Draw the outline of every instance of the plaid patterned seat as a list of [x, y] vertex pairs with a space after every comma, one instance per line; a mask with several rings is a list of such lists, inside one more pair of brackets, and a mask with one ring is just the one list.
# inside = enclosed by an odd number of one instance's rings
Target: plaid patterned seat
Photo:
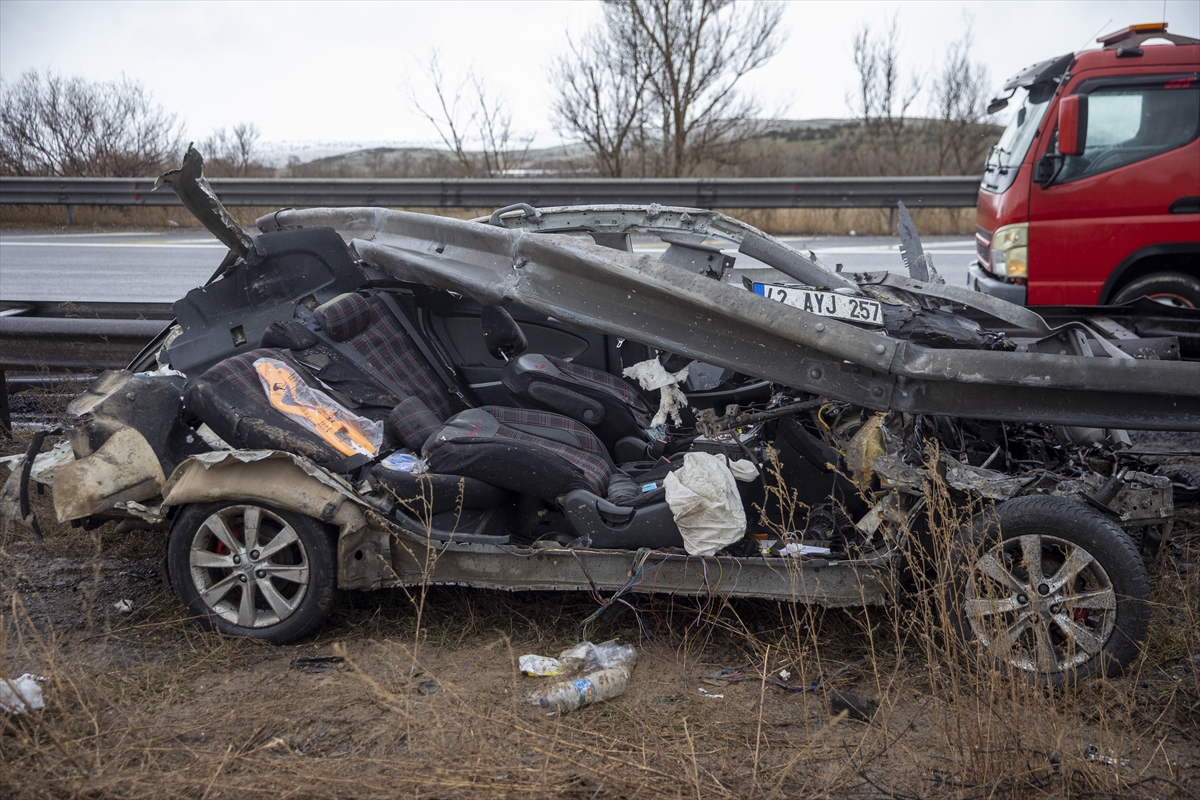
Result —
[[347, 293], [319, 306], [313, 314], [331, 338], [349, 345], [377, 370], [421, 400], [439, 420], [444, 420], [461, 406], [448, 391], [411, 337], [380, 298]]
[[423, 453], [432, 471], [474, 478], [505, 489], [537, 497], [552, 504], [574, 489], [584, 489], [602, 497], [606, 496], [613, 469], [604, 447], [589, 430], [568, 418], [543, 412], [489, 406], [462, 412], [449, 419], [425, 444]]
[[368, 461], [367, 456], [355, 456], [348, 459], [317, 435], [295, 422], [272, 406], [253, 364], [258, 358], [272, 358], [285, 363], [313, 388], [321, 388], [298, 362], [277, 350], [258, 349], [224, 359], [199, 376], [188, 381], [184, 392], [186, 408], [211, 428], [223, 440], [236, 447], [251, 449], [278, 449], [302, 456], [336, 471], [349, 470]]
[[623, 437], [645, 438], [644, 430], [649, 427], [653, 414], [647, 402], [634, 387], [622, 379], [602, 371], [564, 361], [555, 357], [542, 354], [525, 354], [509, 363], [502, 376], [503, 384], [518, 397], [535, 405], [562, 413], [569, 412], [576, 415], [555, 389], [563, 390], [580, 395], [603, 409], [602, 419], [593, 423], [585, 414], [581, 419], [609, 446]]

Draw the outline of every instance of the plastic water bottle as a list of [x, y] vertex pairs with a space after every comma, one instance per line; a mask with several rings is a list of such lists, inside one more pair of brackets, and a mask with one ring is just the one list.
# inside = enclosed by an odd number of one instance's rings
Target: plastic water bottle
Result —
[[539, 698], [538, 703], [542, 708], [561, 713], [578, 709], [596, 702], [618, 696], [625, 691], [629, 676], [628, 670], [623, 667], [611, 667], [598, 670], [576, 678], [562, 681], [548, 688]]

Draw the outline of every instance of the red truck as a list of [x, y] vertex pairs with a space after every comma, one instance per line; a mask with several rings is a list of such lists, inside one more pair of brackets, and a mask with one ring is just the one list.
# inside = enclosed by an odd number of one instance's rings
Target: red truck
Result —
[[[1178, 307], [1200, 308], [1200, 40], [1168, 33], [1166, 23], [1132, 26], [1098, 39], [1103, 48], [1069, 54], [1033, 65], [1009, 79], [988, 109], [992, 114], [1012, 104], [1018, 110], [987, 158], [977, 204], [976, 261], [969, 266], [969, 285], [986, 293], [1029, 306], [1119, 304], [1144, 296]], [[1151, 40], [1166, 40], [1166, 44], [1144, 44]]]

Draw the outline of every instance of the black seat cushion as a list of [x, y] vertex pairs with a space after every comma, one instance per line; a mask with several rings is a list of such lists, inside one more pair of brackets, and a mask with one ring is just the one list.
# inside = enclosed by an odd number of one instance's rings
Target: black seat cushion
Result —
[[375, 464], [369, 470], [371, 478], [380, 486], [390, 492], [406, 513], [420, 521], [438, 513], [472, 509], [487, 509], [512, 501], [510, 493], [476, 479], [462, 476], [427, 473], [419, 474], [390, 469], [382, 464]]
[[606, 495], [613, 467], [603, 446], [588, 429], [568, 417], [537, 411], [489, 406], [462, 412], [449, 419], [425, 444], [423, 454], [433, 472], [471, 477], [502, 488], [536, 497], [554, 505], [570, 490], [584, 489], [602, 497]]
[[302, 456], [335, 471], [350, 470], [369, 461], [369, 457], [361, 455], [346, 456], [323, 439], [272, 406], [253, 363], [260, 358], [271, 358], [287, 364], [308, 386], [317, 389], [321, 388], [300, 364], [280, 351], [259, 349], [224, 359], [199, 376], [188, 381], [184, 393], [186, 408], [207, 425], [223, 440], [236, 447], [248, 449], [276, 449]]
[[[599, 438], [611, 447], [620, 438], [631, 436], [644, 440], [653, 415], [649, 405], [634, 387], [622, 379], [602, 371], [575, 364], [542, 354], [526, 354], [509, 363], [502, 374], [502, 381], [507, 388], [523, 401], [535, 406], [571, 416], [592, 428]], [[573, 395], [581, 399], [577, 403]]]

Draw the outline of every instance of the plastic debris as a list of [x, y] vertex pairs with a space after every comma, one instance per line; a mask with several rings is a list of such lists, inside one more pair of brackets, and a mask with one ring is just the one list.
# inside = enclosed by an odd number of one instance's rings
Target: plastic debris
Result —
[[610, 699], [623, 693], [638, 658], [636, 648], [631, 645], [620, 645], [614, 642], [595, 644], [586, 641], [562, 652], [557, 659], [536, 655], [521, 656], [519, 666], [526, 675], [545, 676], [586, 674], [559, 682], [530, 697], [531, 702], [551, 711], [562, 712], [571, 711], [601, 700]]
[[829, 547], [809, 545], [798, 543], [792, 543], [785, 546], [778, 551], [781, 555], [789, 557], [796, 557], [808, 555], [828, 555], [832, 552]]
[[758, 470], [747, 460], [728, 462], [724, 457], [702, 452], [690, 452], [685, 455], [683, 467], [668, 474], [664, 480], [665, 498], [682, 535], [686, 551], [691, 555], [710, 556], [727, 546], [742, 539], [746, 529], [746, 514], [734, 479], [748, 481], [758, 477]]
[[723, 694], [710, 693], [702, 687], [699, 687], [699, 693], [704, 696], [715, 699], [724, 699], [725, 695]]
[[522, 673], [531, 677], [544, 677], [557, 676], [563, 674], [563, 665], [558, 659], [532, 654], [519, 657], [519, 667]]
[[254, 367], [272, 406], [306, 429], [316, 434], [345, 457], [359, 454], [375, 456], [383, 442], [383, 424], [355, 414], [321, 391], [310, 387], [286, 364], [275, 359], [261, 358], [255, 360]]
[[789, 681], [791, 677], [791, 673], [788, 669], [780, 670], [778, 674], [780, 679], [783, 681]]
[[122, 599], [112, 605], [119, 613], [130, 613], [133, 608], [132, 600], [128, 599]]
[[553, 712], [562, 713], [580, 708], [586, 705], [618, 696], [626, 690], [630, 670], [625, 667], [613, 667], [595, 671], [583, 676], [555, 684], [537, 698], [538, 705]]
[[381, 461], [381, 465], [386, 468], [395, 471], [417, 474], [426, 473], [428, 469], [425, 460], [407, 450], [393, 453]]
[[677, 386], [688, 378], [688, 366], [674, 373], [667, 372], [658, 359], [650, 359], [623, 369], [623, 376], [635, 379], [645, 391], [660, 390], [660, 406], [651, 422], [651, 428], [664, 424], [669, 416], [677, 426], [682, 424], [680, 409], [686, 406], [687, 400], [683, 392]]
[[1119, 759], [1101, 754], [1097, 745], [1093, 744], [1088, 744], [1084, 750], [1084, 759], [1087, 760], [1105, 764], [1109, 766], [1118, 766], [1125, 767], [1129, 765], [1130, 761], [1127, 757]]
[[26, 673], [13, 680], [0, 677], [0, 709], [15, 716], [30, 711], [39, 711], [46, 707], [39, 682], [44, 682], [47, 678], [36, 676], [30, 673]]

